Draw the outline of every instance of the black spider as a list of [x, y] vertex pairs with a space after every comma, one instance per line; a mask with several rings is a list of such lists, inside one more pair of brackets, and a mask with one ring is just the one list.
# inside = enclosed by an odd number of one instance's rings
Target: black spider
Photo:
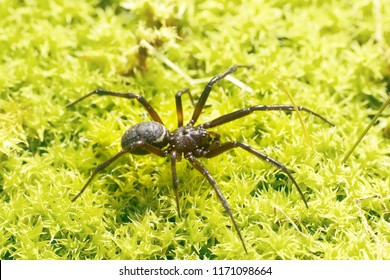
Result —
[[[237, 147], [241, 148], [281, 170], [285, 173], [296, 187], [307, 207], [307, 202], [300, 188], [289, 170], [281, 163], [244, 143], [235, 141], [220, 144], [220, 134], [207, 130], [209, 129], [236, 120], [257, 111], [294, 111], [294, 107], [290, 105], [259, 105], [238, 110], [202, 124], [194, 126], [202, 111], [213, 85], [241, 67], [252, 68], [249, 66], [237, 65], [231, 67], [219, 75], [212, 78], [206, 86], [196, 105], [191, 119], [187, 125], [183, 126], [182, 94], [188, 93], [193, 102], [189, 89], [184, 89], [175, 94], [178, 123], [178, 128], [171, 132], [165, 127], [160, 117], [150, 104], [142, 96], [132, 93], [121, 93], [98, 89], [75, 101], [67, 106], [68, 108], [94, 94], [115, 96], [130, 99], [135, 99], [142, 104], [151, 117], [153, 121], [138, 123], [124, 133], [121, 142], [122, 150], [114, 156], [96, 167], [91, 176], [79, 193], [73, 198], [72, 203], [80, 196], [99, 172], [122, 156], [128, 153], [139, 155], [151, 153], [161, 157], [170, 157], [171, 163], [173, 186], [177, 206], [178, 216], [180, 216], [178, 189], [178, 181], [176, 169], [176, 163], [182, 156], [205, 177], [214, 189], [224, 208], [228, 214], [246, 252], [247, 248], [227, 202], [216, 182], [209, 172], [197, 158], [212, 158]], [[319, 118], [333, 126], [334, 125], [318, 114], [302, 106], [298, 106], [298, 110], [307, 112]]]

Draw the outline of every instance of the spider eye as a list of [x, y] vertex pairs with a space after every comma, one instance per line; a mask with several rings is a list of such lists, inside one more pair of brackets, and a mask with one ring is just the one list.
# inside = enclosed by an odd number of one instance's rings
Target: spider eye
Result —
[[[155, 122], [142, 122], [144, 123], [139, 123], [133, 126], [133, 127], [126, 131], [122, 138], [121, 144], [123, 149], [134, 143], [140, 141], [147, 143], [159, 148], [163, 148], [168, 144], [169, 132], [162, 124]], [[139, 155], [148, 154], [149, 152], [141, 148], [135, 148], [130, 151], [130, 153]]]

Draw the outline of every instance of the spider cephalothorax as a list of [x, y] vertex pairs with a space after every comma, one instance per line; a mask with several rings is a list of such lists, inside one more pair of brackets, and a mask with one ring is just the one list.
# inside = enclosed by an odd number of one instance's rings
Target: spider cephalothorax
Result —
[[196, 158], [202, 156], [202, 152], [206, 151], [213, 144], [215, 139], [207, 130], [200, 127], [187, 126], [183, 126], [178, 128], [171, 134], [169, 143], [171, 147], [168, 147], [168, 151], [176, 150], [179, 154], [191, 152]]
[[[247, 248], [227, 202], [214, 179], [209, 172], [197, 158], [211, 158], [238, 147], [243, 149], [283, 171], [296, 187], [307, 208], [307, 202], [299, 186], [286, 166], [274, 159], [256, 150], [244, 143], [236, 141], [221, 143], [219, 134], [213, 132], [208, 129], [236, 120], [257, 111], [295, 111], [294, 107], [290, 105], [259, 105], [238, 110], [202, 124], [194, 126], [200, 116], [213, 85], [217, 82], [241, 67], [249, 68], [251, 66], [237, 65], [231, 67], [219, 75], [212, 78], [203, 91], [196, 105], [191, 119], [187, 125], [183, 126], [182, 94], [188, 93], [192, 101], [192, 97], [188, 89], [181, 90], [176, 95], [176, 109], [178, 120], [178, 128], [171, 132], [165, 127], [160, 117], [150, 104], [142, 96], [131, 93], [121, 93], [98, 89], [75, 101], [66, 107], [72, 106], [93, 94], [115, 96], [130, 99], [135, 99], [142, 104], [151, 117], [153, 121], [138, 123], [125, 132], [121, 140], [122, 150], [111, 158], [96, 167], [89, 179], [81, 190], [71, 201], [75, 201], [85, 190], [99, 172], [116, 160], [127, 153], [141, 155], [152, 153], [158, 156], [171, 158], [172, 180], [178, 214], [180, 216], [178, 189], [178, 180], [176, 170], [176, 162], [183, 157], [189, 161], [191, 165], [203, 175], [214, 189], [224, 208], [230, 217], [246, 252]], [[319, 118], [333, 126], [334, 125], [316, 113], [302, 106], [297, 106], [298, 110], [307, 112]]]

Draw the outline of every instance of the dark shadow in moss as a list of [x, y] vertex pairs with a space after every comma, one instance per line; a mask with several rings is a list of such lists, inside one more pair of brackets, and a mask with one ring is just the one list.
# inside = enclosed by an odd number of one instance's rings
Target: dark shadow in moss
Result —
[[266, 191], [268, 192], [270, 188], [274, 190], [279, 192], [283, 192], [287, 195], [289, 195], [290, 194], [292, 190], [291, 185], [287, 176], [283, 173], [276, 173], [273, 178], [268, 179], [270, 180], [263, 181], [259, 181], [256, 186], [252, 191], [250, 194], [252, 195], [250, 196], [255, 196], [262, 192], [262, 191]]

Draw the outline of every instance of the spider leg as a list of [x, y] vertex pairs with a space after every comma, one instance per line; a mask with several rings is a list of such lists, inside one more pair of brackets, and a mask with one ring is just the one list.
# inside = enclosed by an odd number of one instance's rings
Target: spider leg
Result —
[[96, 167], [93, 172], [89, 179], [83, 187], [79, 192], [71, 201], [74, 202], [86, 189], [92, 181], [97, 174], [112, 163], [127, 153], [131, 150], [138, 147], [142, 148], [154, 154], [159, 156], [164, 157], [166, 156], [164, 152], [164, 151], [149, 144], [141, 141], [139, 141], [130, 145], [123, 149], [118, 153], [106, 161]]
[[239, 147], [254, 155], [281, 170], [285, 173], [296, 187], [301, 197], [305, 204], [306, 208], [308, 208], [308, 205], [303, 193], [291, 173], [287, 168], [287, 167], [278, 161], [254, 149], [247, 144], [240, 142], [234, 141], [232, 142], [223, 143], [219, 146], [209, 150], [203, 155], [206, 158], [211, 158], [219, 155], [229, 150]]
[[185, 153], [185, 158], [190, 162], [192, 166], [196, 169], [207, 179], [210, 184], [214, 189], [226, 212], [227, 212], [232, 222], [234, 227], [238, 234], [246, 253], [248, 253], [244, 240], [236, 223], [232, 213], [230, 207], [227, 202], [216, 182], [209, 172], [192, 154], [193, 153]]
[[193, 98], [189, 89], [187, 88], [185, 88], [176, 93], [175, 97], [176, 105], [176, 110], [178, 121], [178, 127], [182, 127], [183, 125], [183, 113], [182, 102], [182, 98], [181, 96], [186, 93], [188, 93], [189, 96], [192, 104], [195, 108], [195, 102], [194, 104]]
[[203, 109], [207, 99], [209, 95], [213, 85], [224, 78], [228, 75], [234, 72], [239, 68], [252, 68], [252, 66], [242, 65], [234, 65], [222, 73], [218, 75], [213, 77], [208, 83], [204, 89], [200, 98], [197, 103], [190, 121], [188, 124], [190, 126], [194, 125], [198, 119]]
[[91, 96], [92, 95], [96, 94], [100, 96], [106, 95], [120, 97], [130, 99], [135, 99], [140, 103], [141, 103], [146, 110], [152, 118], [153, 120], [162, 124], [164, 123], [162, 121], [158, 114], [153, 108], [146, 100], [145, 98], [139, 95], [132, 93], [122, 93], [105, 90], [101, 89], [97, 89], [69, 104], [65, 107], [70, 107], [83, 100]]
[[[250, 107], [238, 110], [228, 114], [219, 117], [213, 120], [200, 125], [199, 126], [206, 129], [218, 126], [238, 119], [248, 115], [256, 111], [295, 111], [294, 106], [290, 105], [259, 105]], [[311, 110], [306, 108], [302, 106], [297, 106], [298, 110], [307, 112], [319, 118], [330, 125], [335, 127], [335, 125], [320, 115]]]
[[175, 197], [177, 208], [179, 219], [181, 216], [179, 204], [178, 185], [178, 181], [176, 168], [177, 152], [175, 151], [174, 150], [171, 154], [171, 162], [172, 176], [173, 186]]

